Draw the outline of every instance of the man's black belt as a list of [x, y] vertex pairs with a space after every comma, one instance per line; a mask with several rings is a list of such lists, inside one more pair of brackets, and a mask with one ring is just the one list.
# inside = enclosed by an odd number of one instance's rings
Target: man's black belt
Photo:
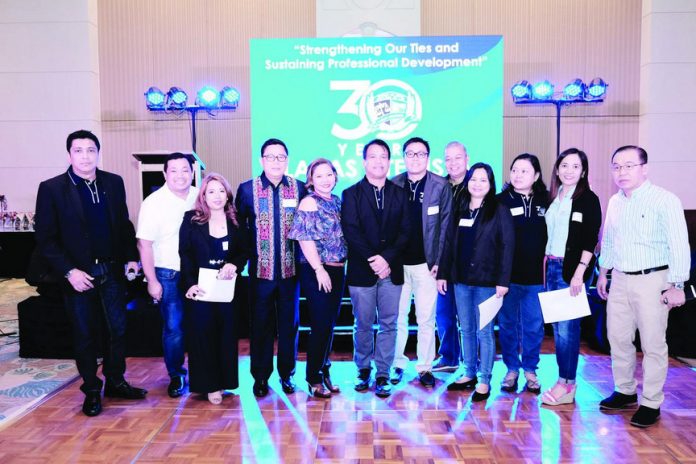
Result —
[[642, 270], [629, 272], [623, 272], [624, 274], [629, 275], [641, 275], [650, 274], [650, 273], [664, 270], [668, 269], [668, 265], [662, 265], [664, 266], [660, 266]]

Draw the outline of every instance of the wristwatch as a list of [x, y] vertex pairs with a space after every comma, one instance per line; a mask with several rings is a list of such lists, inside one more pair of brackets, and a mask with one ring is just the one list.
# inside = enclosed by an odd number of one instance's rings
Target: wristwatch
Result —
[[684, 290], [684, 283], [682, 282], [674, 282], [676, 283], [672, 283], [673, 287], [676, 289], [680, 290]]

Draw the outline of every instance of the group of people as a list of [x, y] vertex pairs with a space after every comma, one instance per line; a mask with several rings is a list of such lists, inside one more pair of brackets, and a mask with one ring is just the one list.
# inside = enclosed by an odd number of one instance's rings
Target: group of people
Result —
[[[175, 398], [185, 393], [187, 373], [190, 391], [206, 395], [212, 404], [221, 404], [225, 390], [238, 388], [236, 313], [233, 303], [204, 302], [205, 289], [198, 286], [199, 268], [216, 269], [218, 279], [234, 279], [248, 262], [251, 366], [254, 396], [268, 395], [276, 332], [278, 337], [277, 366], [282, 391], [293, 394], [297, 351], [300, 286], [307, 302], [311, 329], [308, 342], [306, 376], [309, 394], [323, 399], [339, 392], [330, 375], [333, 331], [347, 284], [354, 314], [354, 361], [357, 367], [356, 392], [371, 388], [373, 363], [375, 395], [390, 397], [392, 386], [401, 382], [409, 360], [405, 353], [412, 298], [418, 327], [415, 369], [424, 388], [435, 386], [434, 371], [463, 371], [447, 390], [473, 390], [472, 402], [488, 399], [496, 350], [493, 321], [480, 328], [479, 304], [492, 297], [504, 299], [497, 319], [502, 356], [507, 369], [500, 389], [516, 393], [521, 369], [527, 392], [542, 393], [536, 373], [545, 329], [538, 295], [540, 291], [568, 288], [571, 296], [580, 294], [593, 277], [602, 215], [599, 200], [588, 184], [589, 159], [581, 149], [569, 148], [556, 159], [549, 191], [543, 181], [539, 158], [525, 152], [511, 163], [509, 180], [498, 194], [493, 169], [483, 162], [469, 166], [465, 146], [454, 140], [443, 149], [447, 178], [429, 171], [430, 147], [426, 140], [415, 136], [402, 144], [406, 172], [388, 180], [391, 146], [377, 138], [363, 147], [364, 178], [336, 197], [337, 170], [328, 159], [318, 158], [309, 164], [305, 183], [286, 174], [289, 152], [283, 140], [269, 139], [260, 147], [262, 174], [240, 185], [235, 196], [226, 178], [213, 172], [205, 176], [199, 188], [192, 186], [192, 161], [180, 152], [169, 155], [164, 165], [165, 184], [145, 199], [139, 213], [137, 233], [129, 220], [122, 178], [97, 168], [100, 145], [96, 135], [84, 130], [70, 134], [66, 145], [70, 166], [66, 173], [41, 183], [37, 197], [36, 236], [39, 251], [53, 270], [64, 276], [65, 303], [73, 323], [77, 366], [83, 380], [83, 412], [89, 416], [100, 414], [102, 381], [97, 375], [98, 333], [104, 320], [109, 333], [103, 348], [104, 396], [141, 399], [148, 393], [125, 382], [125, 325], [124, 274], [141, 265], [151, 297], [158, 302], [162, 314], [164, 359], [169, 376], [168, 395]], [[634, 337], [636, 327], [641, 333], [644, 379], [640, 405], [630, 423], [644, 428], [657, 422], [667, 370], [666, 326], [668, 310], [684, 303], [683, 282], [689, 278], [690, 256], [684, 214], [677, 197], [648, 181], [647, 152], [636, 145], [617, 148], [609, 161], [618, 192], [611, 198], [604, 225], [597, 290], [608, 302], [608, 332], [616, 392], [600, 403], [600, 409], [622, 409], [637, 404]], [[580, 343], [580, 318], [553, 323], [559, 381], [540, 396], [543, 403], [551, 406], [574, 402]], [[441, 343], [436, 361], [436, 335]]]

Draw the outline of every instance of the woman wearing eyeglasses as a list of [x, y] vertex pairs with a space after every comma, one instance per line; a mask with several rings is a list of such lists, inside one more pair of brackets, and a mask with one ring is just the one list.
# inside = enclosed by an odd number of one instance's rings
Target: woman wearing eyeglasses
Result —
[[341, 200], [332, 193], [337, 181], [337, 171], [328, 159], [319, 158], [308, 165], [306, 185], [309, 194], [301, 200], [288, 237], [299, 242], [302, 252], [300, 259], [300, 285], [308, 303], [311, 329], [308, 344], [306, 378], [311, 396], [322, 398], [330, 398], [332, 393], [337, 393], [341, 390], [331, 382], [329, 371], [330, 363], [329, 359], [333, 337], [333, 331], [340, 308], [345, 279], [344, 264], [347, 254], [347, 246], [340, 223]]
[[[546, 213], [546, 221], [548, 236], [546, 248], [546, 290], [556, 290], [570, 287], [570, 296], [577, 296], [583, 289], [583, 284], [591, 278], [595, 263], [594, 251], [598, 241], [598, 236], [601, 223], [601, 207], [597, 195], [590, 190], [588, 179], [588, 159], [584, 152], [576, 148], [571, 148], [561, 153], [555, 162], [550, 192], [552, 201]], [[580, 318], [553, 323], [556, 354], [559, 371], [559, 378], [556, 384], [542, 395], [542, 402], [547, 405], [573, 403], [576, 390], [576, 374], [579, 356], [580, 340]]]

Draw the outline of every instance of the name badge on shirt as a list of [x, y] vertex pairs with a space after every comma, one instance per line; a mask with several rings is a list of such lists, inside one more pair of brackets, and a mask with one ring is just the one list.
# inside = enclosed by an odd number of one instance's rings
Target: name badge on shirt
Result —
[[439, 213], [439, 205], [434, 205], [436, 206], [429, 206], [427, 210], [427, 215], [434, 215]]
[[282, 202], [282, 207], [289, 208], [293, 208], [297, 207], [297, 200], [293, 198], [289, 199], [283, 199]]
[[518, 216], [524, 214], [524, 208], [522, 207], [517, 207], [513, 208], [510, 208], [511, 215], [514, 216]]
[[583, 221], [583, 214], [580, 212], [574, 212], [572, 215], [571, 220], [573, 221], [582, 223]]
[[459, 222], [459, 227], [472, 227], [474, 223], [474, 219], [470, 219], [462, 218]]
[[224, 241], [223, 243], [222, 241], [222, 248], [225, 252], [226, 251], [229, 249], [229, 243], [228, 241]]

